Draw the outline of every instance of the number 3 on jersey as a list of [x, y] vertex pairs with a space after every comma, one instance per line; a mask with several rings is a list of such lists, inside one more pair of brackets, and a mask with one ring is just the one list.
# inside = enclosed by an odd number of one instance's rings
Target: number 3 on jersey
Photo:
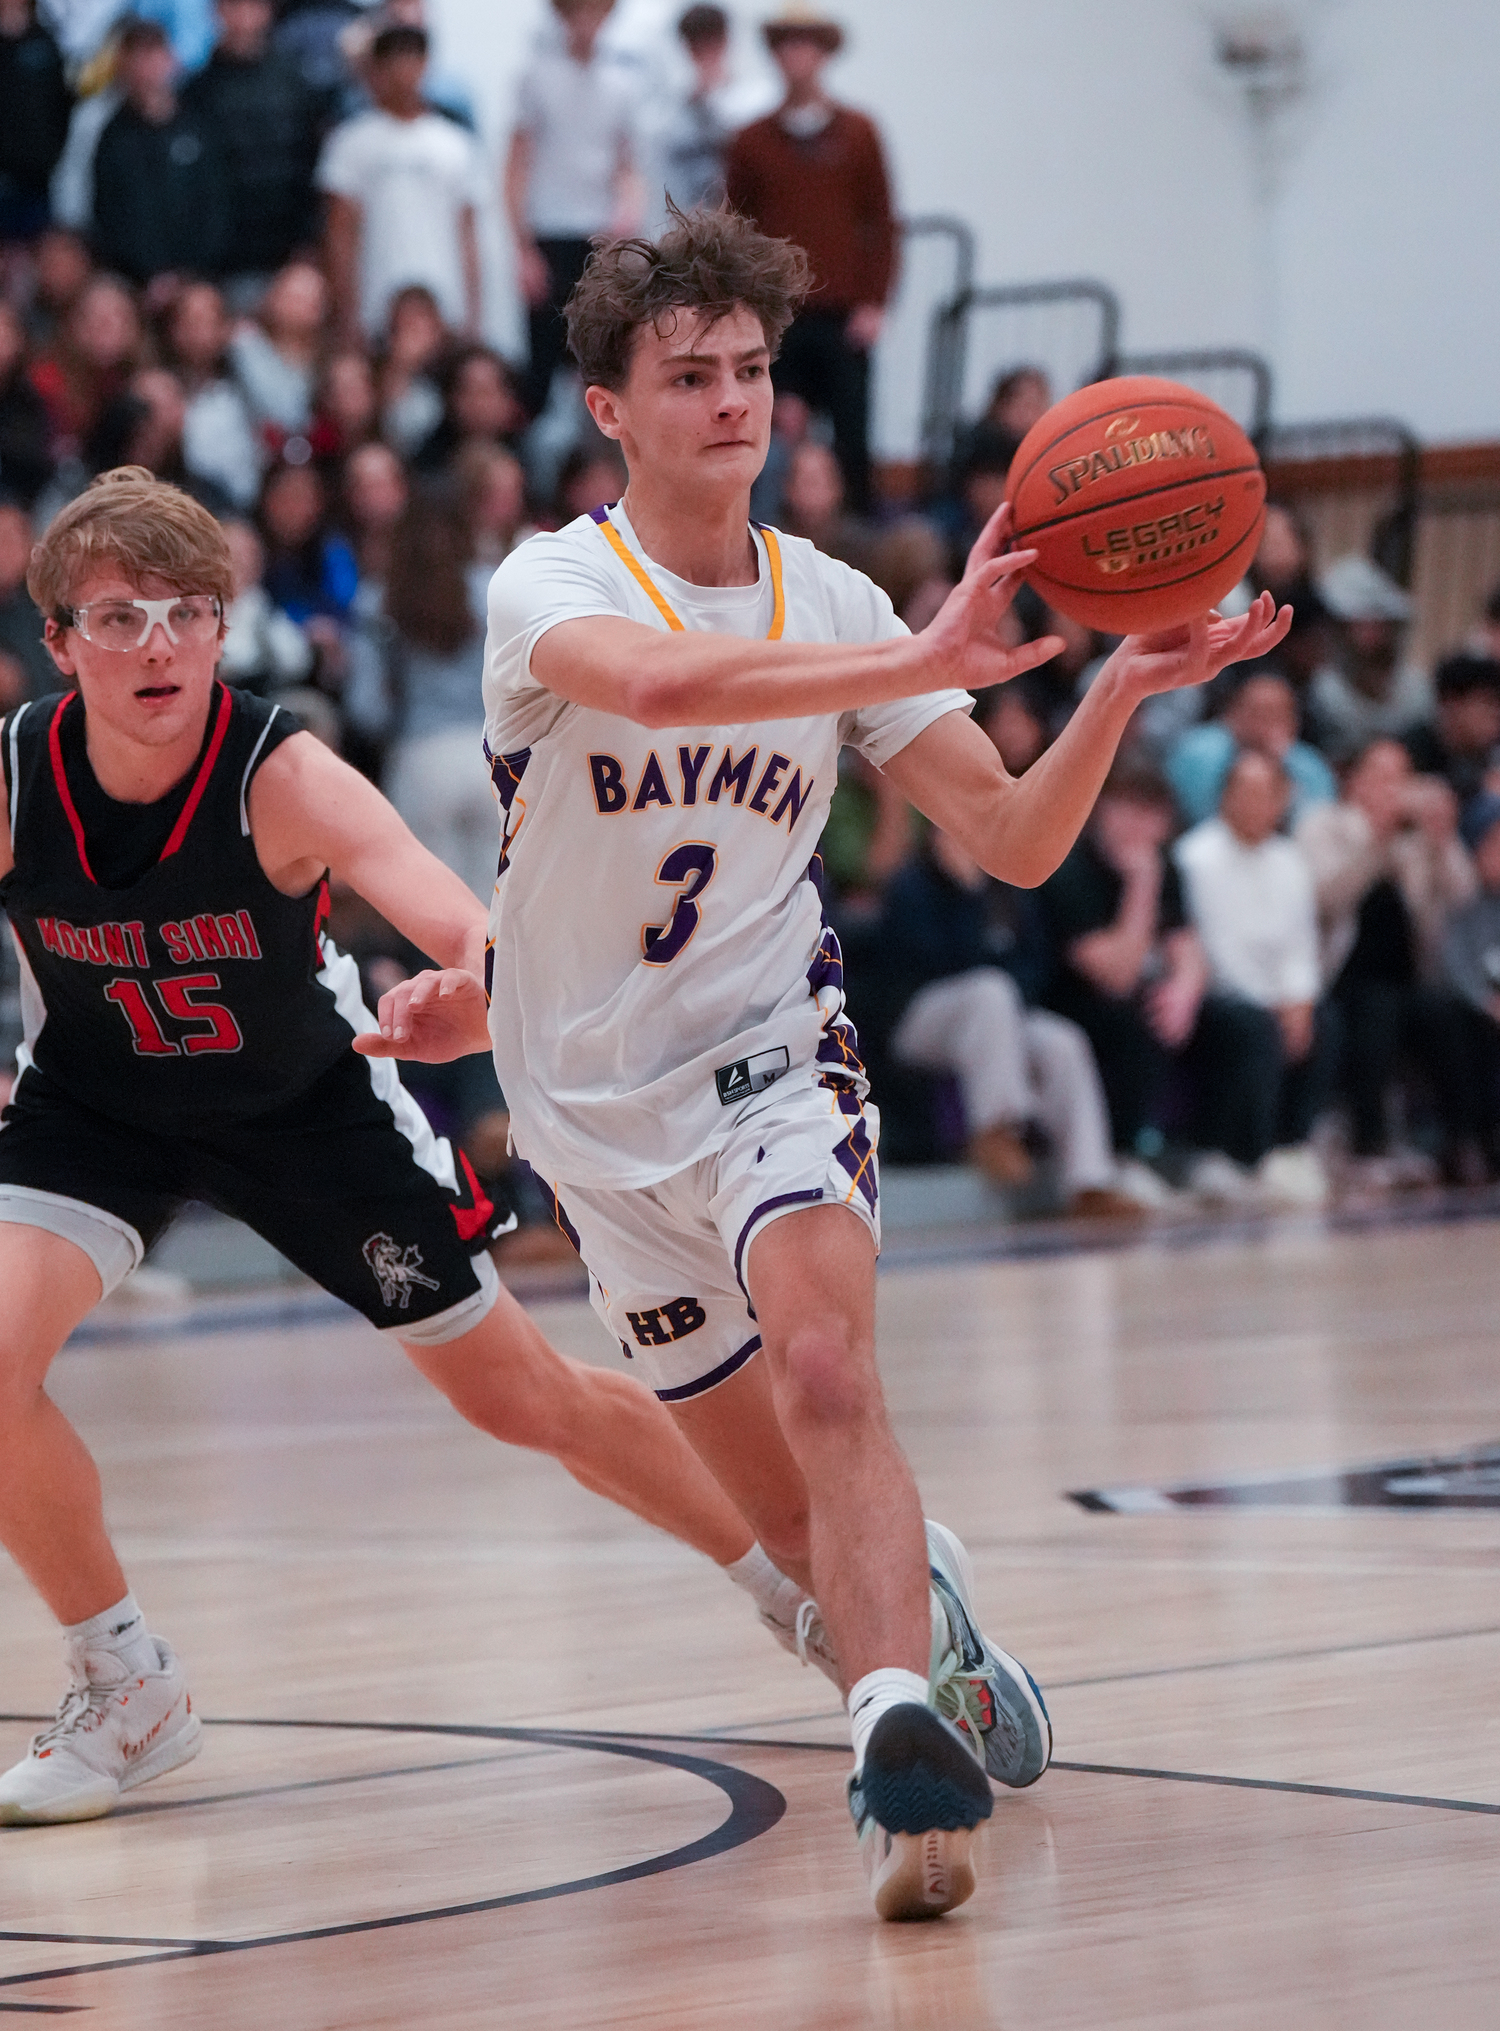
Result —
[[673, 849], [662, 861], [655, 878], [658, 883], [680, 889], [666, 925], [645, 925], [642, 930], [643, 962], [660, 967], [669, 964], [685, 948], [698, 926], [701, 914], [696, 899], [701, 896], [716, 872], [717, 850], [705, 842], [686, 842]]
[[[198, 1055], [206, 1052], [235, 1053], [243, 1047], [243, 1038], [232, 1012], [222, 1004], [192, 998], [203, 991], [220, 991], [220, 979], [217, 973], [204, 973], [142, 983], [127, 977], [115, 978], [104, 987], [105, 998], [120, 1008], [130, 1026], [135, 1053], [139, 1056]], [[169, 1016], [198, 1026], [186, 1032], [180, 1043], [168, 1039], [147, 997], [146, 986], [152, 987]]]

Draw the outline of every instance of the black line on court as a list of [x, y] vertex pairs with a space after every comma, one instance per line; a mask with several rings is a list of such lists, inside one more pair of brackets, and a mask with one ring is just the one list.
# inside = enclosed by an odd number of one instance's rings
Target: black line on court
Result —
[[[1456, 1800], [1432, 1796], [1205, 1773], [1092, 1763], [1055, 1759], [1047, 1766], [1052, 1770], [1254, 1790], [1500, 1816], [1500, 1803]], [[634, 1736], [634, 1740], [709, 1741], [721, 1745], [849, 1754], [846, 1744], [715, 1735]]]
[[1257, 1779], [1227, 1775], [1055, 1760], [1050, 1768], [1077, 1773], [1124, 1777], [1386, 1804], [1495, 1816], [1500, 1816], [1500, 1804], [1277, 1780]]
[[[513, 1763], [527, 1758], [524, 1751], [518, 1754], [458, 1758], [416, 1765], [396, 1766], [326, 1777], [178, 1798], [135, 1801], [116, 1808], [109, 1816], [113, 1821], [338, 1788], [402, 1778]], [[38, 1723], [46, 1717], [0, 1714], [0, 1722]], [[205, 1726], [256, 1725], [208, 1720]], [[12, 1936], [0, 1931], [0, 1940]], [[105, 1941], [100, 1943], [130, 1943], [122, 1941]], [[152, 1943], [166, 1945], [174, 1942], [160, 1941]]]
[[[1078, 1762], [1054, 1759], [1048, 1767], [1053, 1770], [1267, 1791], [1500, 1816], [1500, 1803], [1456, 1800], [1431, 1796], [1204, 1773]], [[849, 1753], [847, 1744], [726, 1735], [675, 1735], [635, 1734], [629, 1740], [675, 1741], [823, 1753]]]
[[1093, 1677], [1049, 1681], [1048, 1691], [1077, 1689], [1283, 1663], [1289, 1663], [1429, 1644], [1500, 1636], [1500, 1626], [1488, 1626], [1271, 1653], [1260, 1653], [1232, 1658], [1144, 1668]]
[[147, 1800], [120, 1807], [109, 1816], [115, 1820], [139, 1816], [359, 1785], [366, 1783], [513, 1763], [525, 1757], [496, 1755], [453, 1759], [425, 1764], [397, 1766], [318, 1779], [304, 1780], [172, 1800]]
[[[724, 1764], [638, 1744], [642, 1738], [620, 1740], [583, 1731], [400, 1722], [366, 1723], [343, 1721], [252, 1720], [219, 1718], [208, 1725], [408, 1734], [413, 1733], [508, 1741], [616, 1755], [680, 1770], [703, 1779], [724, 1793], [731, 1805], [727, 1818], [710, 1833], [675, 1850], [585, 1878], [438, 1908], [238, 1940], [161, 1941], [15, 1931], [0, 1932], [0, 1941], [71, 1944], [135, 1944], [150, 1949], [113, 1959], [0, 1977], [0, 1990], [131, 1967], [245, 1952], [380, 1931], [491, 1912], [611, 1887], [685, 1867], [730, 1851], [768, 1831], [786, 1812], [784, 1794], [762, 1779]], [[652, 1737], [665, 1742], [691, 1738]]]
[[196, 1943], [190, 1939], [105, 1935], [86, 1935], [27, 1930], [29, 1931], [0, 1931], [0, 1942], [130, 1946], [137, 1947], [191, 1949]]
[[[724, 1792], [732, 1804], [728, 1818], [712, 1833], [667, 1854], [566, 1883], [422, 1911], [240, 1940], [167, 1941], [110, 1936], [0, 1931], [0, 1942], [119, 1945], [148, 1948], [116, 1959], [0, 1977], [0, 1989], [145, 1965], [247, 1952], [469, 1916], [563, 1897], [673, 1871], [745, 1844], [773, 1827], [786, 1812], [786, 1799], [775, 1787], [732, 1766], [641, 1745], [686, 1743], [799, 1752], [848, 1754], [847, 1744], [739, 1736], [611, 1731], [578, 1731], [431, 1723], [217, 1719], [208, 1726], [293, 1728], [346, 1732], [415, 1733], [528, 1742], [540, 1746], [618, 1754], [699, 1775]], [[1500, 1804], [1300, 1782], [1058, 1759], [1050, 1767], [1059, 1771], [1500, 1817]], [[0, 2011], [71, 2015], [88, 2006], [22, 2005], [0, 2001]]]

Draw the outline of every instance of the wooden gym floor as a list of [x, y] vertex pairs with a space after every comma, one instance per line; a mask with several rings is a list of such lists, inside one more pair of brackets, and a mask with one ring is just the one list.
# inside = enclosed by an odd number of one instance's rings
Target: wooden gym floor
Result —
[[[998, 1796], [975, 1901], [935, 1927], [882, 1928], [870, 1914], [843, 1803], [846, 1730], [830, 1687], [777, 1650], [718, 1574], [577, 1490], [550, 1464], [502, 1452], [469, 1430], [362, 1324], [291, 1301], [91, 1326], [57, 1365], [56, 1392], [96, 1448], [126, 1565], [151, 1622], [183, 1652], [208, 1730], [204, 1755], [100, 1824], [0, 1834], [0, 2015], [82, 2014], [111, 2031], [631, 2025], [641, 2031], [1053, 2027], [1490, 2027], [1500, 2020], [1500, 1623], [1494, 1469], [1379, 1476], [1440, 1506], [1353, 1507], [1180, 1505], [1135, 1493], [1122, 1514], [1080, 1507], [1069, 1491], [1215, 1484], [1465, 1452], [1500, 1439], [1500, 1228], [1480, 1220], [1338, 1233], [1316, 1222], [1107, 1253], [891, 1268], [880, 1284], [884, 1359], [893, 1409], [933, 1513], [957, 1525], [974, 1551], [983, 1619], [1049, 1691], [1060, 1760], [1031, 1793]], [[56, 1636], [12, 1568], [0, 1565], [0, 1754], [9, 1761], [60, 1692]], [[607, 1361], [610, 1350], [584, 1305], [537, 1307], [559, 1345]], [[1451, 1487], [1479, 1491], [1480, 1506], [1441, 1507]]]

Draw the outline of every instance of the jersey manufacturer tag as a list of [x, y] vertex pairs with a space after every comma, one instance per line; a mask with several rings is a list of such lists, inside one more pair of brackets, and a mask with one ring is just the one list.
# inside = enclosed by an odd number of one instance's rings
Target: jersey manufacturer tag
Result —
[[789, 1049], [783, 1046], [756, 1053], [717, 1069], [714, 1076], [720, 1101], [725, 1106], [734, 1105], [766, 1089], [789, 1069]]

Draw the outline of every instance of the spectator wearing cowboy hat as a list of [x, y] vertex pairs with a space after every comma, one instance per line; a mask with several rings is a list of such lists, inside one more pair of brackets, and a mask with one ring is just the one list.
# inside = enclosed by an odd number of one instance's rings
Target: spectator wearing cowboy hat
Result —
[[895, 269], [896, 226], [880, 138], [873, 121], [828, 97], [821, 80], [828, 61], [843, 45], [841, 25], [802, 6], [789, 6], [762, 30], [787, 94], [778, 110], [739, 132], [725, 162], [729, 202], [772, 236], [791, 240], [808, 252], [816, 293], [786, 334], [774, 372], [777, 390], [797, 395], [829, 417], [852, 511], [864, 514], [870, 505], [868, 430], [870, 352], [879, 335]]

